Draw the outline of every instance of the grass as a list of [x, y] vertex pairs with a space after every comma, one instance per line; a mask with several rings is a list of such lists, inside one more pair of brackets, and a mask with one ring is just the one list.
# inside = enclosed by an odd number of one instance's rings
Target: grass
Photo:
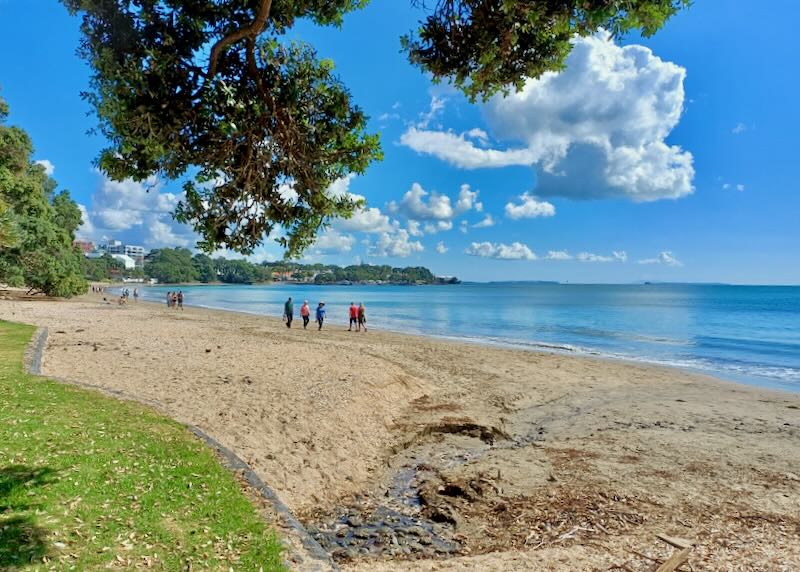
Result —
[[23, 354], [34, 328], [0, 321], [0, 570], [86, 570], [116, 568], [167, 570], [282, 570], [280, 542], [260, 517], [232, 475], [220, 464], [214, 454], [183, 427], [138, 404], [114, 400], [100, 394], [26, 374], [22, 366]]

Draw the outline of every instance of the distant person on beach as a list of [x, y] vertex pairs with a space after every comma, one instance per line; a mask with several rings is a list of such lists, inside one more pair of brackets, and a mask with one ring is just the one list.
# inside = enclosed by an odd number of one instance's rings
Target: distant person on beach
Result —
[[353, 301], [349, 308], [349, 327], [348, 331], [352, 331], [353, 326], [357, 326], [358, 320], [358, 308]]
[[166, 296], [166, 300], [168, 308], [170, 308], [172, 304], [172, 292], [167, 292]]
[[172, 293], [171, 302], [172, 308], [176, 308], [177, 307], [178, 297], [176, 292], [174, 292]]
[[133, 292], [134, 301], [137, 302], [138, 302], [139, 294], [138, 290], [136, 287]]
[[293, 319], [293, 304], [292, 299], [293, 298], [289, 297], [285, 304], [284, 309], [284, 320], [285, 318], [287, 328], [291, 328], [291, 326]]
[[182, 292], [183, 291], [179, 291], [177, 295], [177, 300], [178, 308], [183, 309], [184, 296]]
[[324, 319], [325, 319], [326, 311], [324, 308], [325, 304], [324, 302], [320, 302], [316, 310], [316, 319], [319, 326], [317, 330], [322, 330]]
[[300, 312], [303, 322], [303, 328], [306, 329], [308, 324], [310, 320], [310, 310], [309, 305], [306, 299], [301, 307]]
[[361, 302], [357, 310], [357, 316], [358, 322], [357, 331], [361, 331], [362, 327], [364, 332], [368, 331], [367, 330], [366, 321], [366, 310], [364, 304]]

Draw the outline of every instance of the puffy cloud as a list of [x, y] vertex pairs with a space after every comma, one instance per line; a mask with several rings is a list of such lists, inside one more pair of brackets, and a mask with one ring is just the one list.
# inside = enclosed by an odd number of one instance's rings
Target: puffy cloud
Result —
[[93, 239], [116, 236], [124, 239], [128, 242], [144, 244], [152, 248], [159, 247], [190, 246], [196, 242], [197, 236], [189, 227], [173, 220], [171, 215], [180, 197], [170, 192], [162, 192], [160, 183], [154, 177], [142, 183], [131, 180], [114, 181], [97, 171], [99, 178], [99, 185], [92, 197], [90, 206], [80, 205], [83, 223], [78, 233], [82, 238]]
[[562, 250], [560, 251], [549, 251], [545, 257], [545, 259], [550, 260], [557, 260], [561, 261], [566, 260], [571, 260], [573, 257], [566, 251]]
[[637, 264], [662, 264], [670, 266], [681, 266], [683, 265], [681, 261], [677, 259], [671, 251], [662, 251], [654, 258], [639, 260]]
[[468, 184], [463, 184], [460, 189], [457, 201], [456, 200], [455, 212], [459, 214], [464, 213], [472, 209], [478, 212], [483, 211], [483, 204], [477, 200], [480, 191], [472, 191]]
[[527, 245], [519, 242], [515, 242], [510, 245], [502, 243], [483, 242], [479, 243], [473, 242], [465, 251], [467, 255], [506, 260], [535, 260], [536, 256]]
[[437, 253], [442, 254], [443, 254], [447, 253], [449, 249], [448, 249], [442, 241], [439, 241], [436, 246], [435, 248]]
[[521, 204], [515, 204], [511, 201], [505, 205], [505, 212], [507, 217], [515, 220], [523, 218], [548, 217], [555, 215], [555, 207], [551, 203], [544, 201], [540, 201], [529, 193], [525, 193], [520, 196]]
[[639, 45], [617, 46], [605, 31], [590, 37], [576, 39], [564, 72], [544, 74], [538, 79], [528, 81], [520, 92], [493, 98], [484, 108], [486, 121], [497, 138], [524, 142], [522, 147], [503, 149], [480, 148], [465, 134], [409, 127], [400, 142], [422, 153], [430, 154], [463, 168], [500, 167], [515, 165], [535, 165], [539, 196], [565, 196], [578, 199], [619, 197], [641, 202], [680, 197], [693, 192], [693, 159], [692, 154], [664, 142], [680, 119], [683, 110], [685, 69], [655, 56], [650, 49]]
[[414, 237], [420, 237], [425, 235], [421, 229], [421, 225], [418, 221], [412, 220], [407, 220], [407, 229], [410, 235]]
[[368, 253], [370, 256], [385, 257], [407, 257], [412, 254], [424, 251], [423, 245], [418, 241], [410, 241], [410, 236], [407, 230], [400, 229], [392, 233], [382, 233], [375, 243], [368, 243]]
[[347, 234], [342, 234], [334, 229], [329, 229], [321, 234], [315, 242], [313, 249], [317, 254], [332, 253], [342, 253], [349, 252], [352, 248], [355, 242], [355, 238], [351, 235]]
[[446, 220], [441, 220], [434, 223], [425, 223], [424, 228], [425, 233], [431, 234], [435, 234], [441, 231], [447, 231], [452, 229], [453, 225], [452, 221]]
[[425, 220], [450, 220], [455, 214], [450, 199], [447, 195], [442, 195], [434, 192], [430, 194], [426, 191], [417, 183], [413, 183], [411, 189], [405, 193], [399, 204], [393, 201], [389, 203], [389, 208], [390, 212], [398, 212], [403, 214], [410, 218]]
[[473, 228], [486, 228], [494, 226], [495, 222], [491, 214], [487, 214], [484, 219], [473, 225], [472, 224]]
[[45, 159], [35, 161], [36, 164], [41, 165], [44, 169], [46, 176], [52, 176], [55, 170], [54, 164], [50, 160]]
[[627, 253], [624, 251], [614, 251], [611, 256], [607, 256], [584, 252], [579, 253], [575, 258], [581, 262], [627, 262]]
[[91, 239], [95, 238], [95, 228], [88, 211], [83, 204], [78, 203], [77, 205], [79, 210], [80, 210], [82, 223], [76, 231], [76, 237], [83, 239]]

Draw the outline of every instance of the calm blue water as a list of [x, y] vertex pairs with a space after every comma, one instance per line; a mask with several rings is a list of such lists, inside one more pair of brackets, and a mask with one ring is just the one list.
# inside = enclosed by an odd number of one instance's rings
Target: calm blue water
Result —
[[[316, 286], [288, 285], [183, 287], [187, 305], [217, 308], [281, 317], [284, 300], [289, 296], [294, 297], [296, 317], [304, 298], [314, 307], [319, 300], [327, 302], [329, 327], [347, 327], [347, 307], [351, 301], [367, 305], [369, 327], [535, 349], [548, 349], [605, 356], [694, 369], [732, 380], [800, 392], [800, 287], [774, 287], [706, 285], [568, 285], [497, 283], [448, 286]], [[143, 299], [162, 301], [171, 286], [143, 288]]]

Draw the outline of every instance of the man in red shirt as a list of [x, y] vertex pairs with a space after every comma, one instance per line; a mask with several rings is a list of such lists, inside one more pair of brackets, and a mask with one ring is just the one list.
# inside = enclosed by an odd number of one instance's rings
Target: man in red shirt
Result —
[[353, 301], [349, 309], [349, 327], [348, 331], [352, 331], [353, 326], [358, 324], [358, 308]]

